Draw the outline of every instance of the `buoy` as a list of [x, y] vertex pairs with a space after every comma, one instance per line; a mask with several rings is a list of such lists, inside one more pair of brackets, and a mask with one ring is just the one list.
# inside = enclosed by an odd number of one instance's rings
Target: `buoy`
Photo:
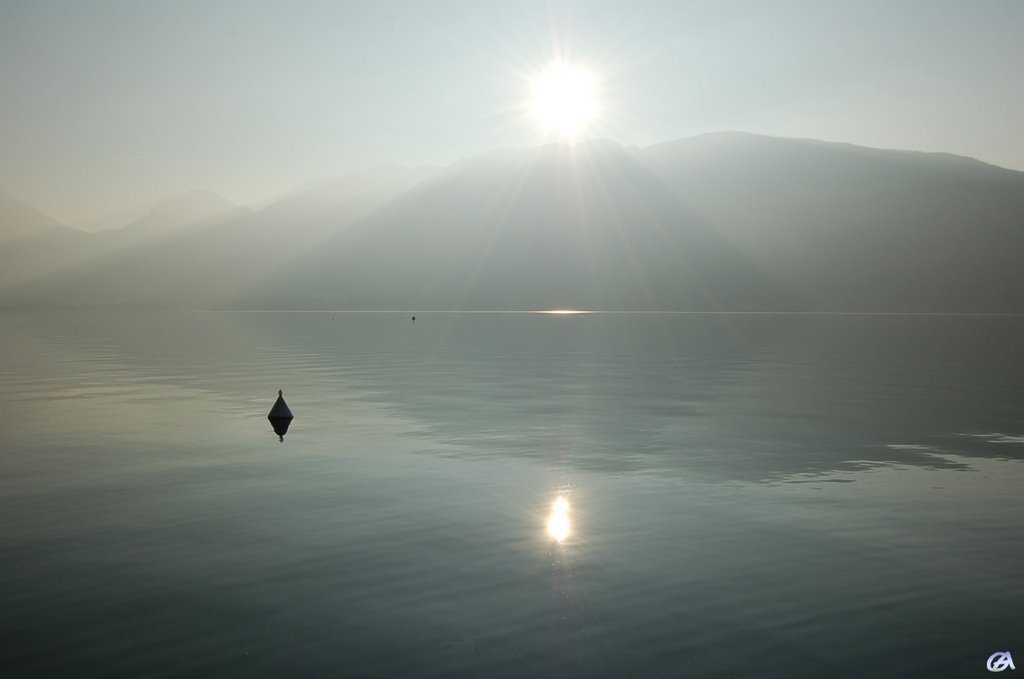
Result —
[[283, 391], [279, 390], [277, 399], [268, 416], [275, 433], [279, 436], [279, 441], [283, 442], [283, 437], [287, 432], [290, 424], [293, 418], [293, 415], [283, 397]]
[[275, 419], [290, 420], [294, 417], [283, 397], [283, 391], [279, 389], [279, 395], [268, 416], [268, 419], [275, 420]]
[[413, 315], [411, 320], [414, 322], [416, 321], [416, 319], [415, 315]]

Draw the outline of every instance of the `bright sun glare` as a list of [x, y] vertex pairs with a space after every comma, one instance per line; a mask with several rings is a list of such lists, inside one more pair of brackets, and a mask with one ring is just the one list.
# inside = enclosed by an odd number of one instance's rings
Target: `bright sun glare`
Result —
[[547, 532], [549, 536], [559, 543], [563, 542], [569, 534], [571, 526], [569, 518], [569, 502], [563, 497], [559, 496], [552, 505], [552, 510], [547, 521]]
[[548, 68], [532, 81], [529, 108], [531, 115], [544, 127], [545, 131], [565, 137], [573, 137], [581, 134], [594, 119], [598, 112], [597, 82], [593, 74], [586, 70], [566, 63], [556, 63]]

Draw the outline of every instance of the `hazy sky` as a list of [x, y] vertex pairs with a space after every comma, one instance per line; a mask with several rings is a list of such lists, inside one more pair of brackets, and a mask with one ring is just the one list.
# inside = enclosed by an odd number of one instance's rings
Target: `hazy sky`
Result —
[[948, 151], [1024, 170], [1024, 38], [1024, 2], [1017, 0], [790, 1], [544, 2], [522, 1], [325, 2], [185, 1], [0, 1], [0, 186], [72, 226], [91, 227], [124, 220], [160, 196], [195, 188], [214, 190], [237, 202], [255, 202], [304, 182], [379, 163], [443, 164], [489, 148], [539, 143], [543, 136], [523, 111], [529, 77], [559, 55], [589, 67], [599, 79], [603, 116], [593, 134], [635, 146], [724, 129], [819, 138], [882, 147]]

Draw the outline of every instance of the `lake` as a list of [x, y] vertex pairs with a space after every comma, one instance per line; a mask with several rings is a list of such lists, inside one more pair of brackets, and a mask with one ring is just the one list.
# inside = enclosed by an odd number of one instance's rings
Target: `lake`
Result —
[[[983, 676], [991, 653], [1009, 650], [1024, 664], [1024, 361], [1024, 318], [991, 316], [437, 313], [338, 313], [97, 313], [0, 313], [0, 666], [6, 676], [417, 676], [558, 677], [799, 676], [832, 677]], [[280, 388], [296, 417], [281, 441], [265, 418]]]

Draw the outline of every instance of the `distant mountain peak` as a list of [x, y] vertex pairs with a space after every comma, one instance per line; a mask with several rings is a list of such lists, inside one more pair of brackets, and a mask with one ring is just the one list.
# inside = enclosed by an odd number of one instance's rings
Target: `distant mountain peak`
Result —
[[150, 211], [149, 215], [172, 214], [179, 216], [204, 216], [214, 214], [235, 208], [237, 205], [228, 199], [211, 191], [198, 189], [193, 189], [183, 193], [169, 196], [159, 200]]
[[144, 229], [148, 231], [174, 229], [211, 220], [237, 210], [239, 206], [219, 194], [207, 190], [193, 189], [183, 193], [168, 196], [157, 201], [145, 216], [123, 228], [134, 230]]
[[14, 196], [0, 188], [0, 241], [10, 241], [49, 235], [58, 232], [73, 232], [76, 231], [60, 224], [54, 219], [37, 208]]

